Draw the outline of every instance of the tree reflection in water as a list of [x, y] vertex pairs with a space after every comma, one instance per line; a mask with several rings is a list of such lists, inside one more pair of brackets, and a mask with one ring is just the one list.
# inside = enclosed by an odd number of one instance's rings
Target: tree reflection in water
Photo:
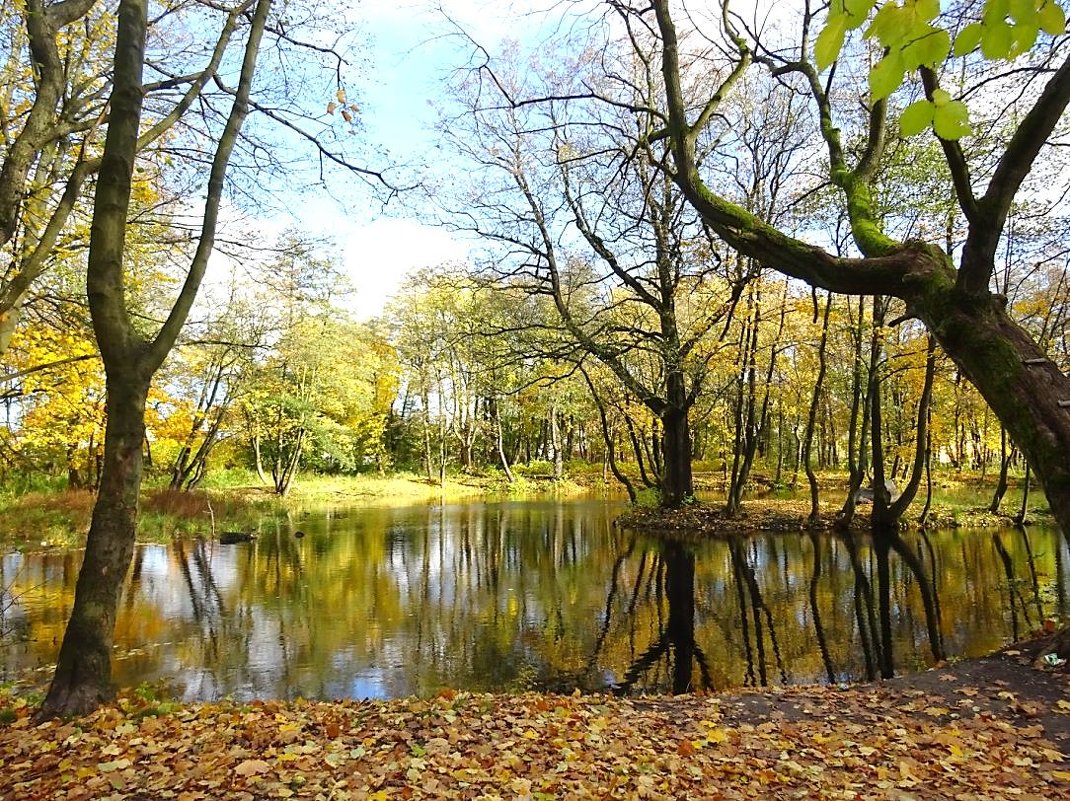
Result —
[[[600, 503], [529, 502], [341, 511], [264, 524], [253, 542], [230, 546], [193, 541], [138, 548], [116, 626], [116, 679], [123, 684], [162, 679], [183, 683], [187, 697], [362, 697], [432, 693], [444, 686], [482, 690], [554, 689], [679, 692], [746, 685], [864, 679], [886, 672], [918, 669], [946, 657], [981, 653], [1041, 625], [1046, 615], [1067, 613], [1066, 543], [1051, 531], [948, 532], [888, 536], [885, 556], [870, 537], [817, 533], [684, 541], [629, 532], [611, 525], [619, 507]], [[19, 603], [4, 612], [8, 638], [0, 642], [0, 670], [10, 678], [33, 670], [51, 661], [73, 591], [78, 553], [8, 555], [0, 567]], [[888, 576], [883, 601], [878, 575]]]
[[[663, 661], [667, 662], [666, 673], [671, 678], [670, 685], [672, 694], [682, 694], [698, 689], [712, 689], [712, 683], [705, 655], [695, 641], [695, 554], [690, 547], [675, 541], [667, 541], [660, 544], [657, 570], [659, 599], [664, 597], [668, 608], [667, 620], [658, 637], [627, 668], [623, 680], [614, 686], [614, 692], [627, 693], [641, 677]], [[697, 684], [693, 682], [694, 669], [697, 665], [699, 678]]]

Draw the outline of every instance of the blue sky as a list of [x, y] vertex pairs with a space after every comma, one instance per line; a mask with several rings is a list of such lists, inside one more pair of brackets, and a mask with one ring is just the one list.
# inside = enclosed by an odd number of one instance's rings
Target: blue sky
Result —
[[[362, 107], [363, 135], [372, 148], [389, 141], [394, 155], [404, 161], [412, 154], [430, 152], [435, 142], [433, 102], [440, 100], [444, 78], [462, 63], [470, 49], [451, 33], [450, 23], [434, 9], [438, 4], [475, 39], [493, 51], [501, 41], [537, 26], [522, 22], [526, 13], [546, 7], [550, 0], [519, 0], [511, 2], [480, 0], [441, 0], [441, 4], [422, 0], [403, 0], [395, 5], [384, 0], [365, 0], [359, 6], [359, 24], [369, 37], [374, 80], [357, 81], [352, 90]], [[353, 310], [362, 317], [376, 315], [407, 273], [420, 267], [465, 259], [470, 245], [437, 227], [422, 224], [396, 202], [384, 214], [376, 203], [367, 204], [364, 211], [341, 207], [325, 196], [317, 198], [302, 197], [297, 223], [309, 233], [331, 234], [337, 241], [347, 269], [357, 289]], [[279, 220], [280, 229], [289, 223]]]

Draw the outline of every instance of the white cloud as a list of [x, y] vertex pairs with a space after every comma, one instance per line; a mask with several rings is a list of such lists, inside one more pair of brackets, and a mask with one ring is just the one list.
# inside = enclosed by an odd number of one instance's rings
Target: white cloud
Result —
[[368, 318], [381, 313], [384, 304], [399, 287], [408, 274], [420, 268], [465, 259], [469, 250], [467, 244], [456, 239], [447, 231], [411, 220], [383, 218], [366, 224], [350, 226], [334, 233], [343, 253], [343, 265], [357, 292], [350, 308], [359, 318]]

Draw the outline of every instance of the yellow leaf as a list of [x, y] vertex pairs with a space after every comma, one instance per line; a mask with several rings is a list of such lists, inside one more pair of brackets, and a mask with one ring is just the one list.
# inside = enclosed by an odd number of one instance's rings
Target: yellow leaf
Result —
[[727, 741], [728, 737], [727, 731], [721, 728], [712, 728], [707, 730], [705, 738], [709, 743], [722, 743]]

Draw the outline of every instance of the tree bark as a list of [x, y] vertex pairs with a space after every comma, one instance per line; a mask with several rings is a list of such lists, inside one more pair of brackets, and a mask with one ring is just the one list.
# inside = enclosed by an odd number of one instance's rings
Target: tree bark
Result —
[[1070, 426], [1070, 378], [1063, 374], [1025, 330], [1008, 316], [1003, 299], [991, 294], [971, 298], [953, 289], [938, 294], [928, 303], [918, 305], [919, 316], [927, 324], [947, 353], [976, 387], [993, 410], [1042, 482], [1051, 509], [1065, 536], [1070, 537]]
[[101, 484], [94, 510], [83, 562], [78, 575], [75, 601], [58, 657], [56, 672], [42, 710], [42, 714], [85, 714], [114, 697], [111, 681], [111, 654], [116, 608], [122, 584], [133, 553], [142, 467], [142, 442], [145, 434], [144, 413], [149, 380], [135, 375], [125, 375], [108, 380], [108, 411]]
[[671, 373], [667, 380], [667, 396], [668, 404], [661, 417], [663, 431], [661, 440], [663, 468], [661, 475], [661, 505], [665, 508], [675, 509], [687, 503], [694, 495], [691, 455], [690, 427], [688, 417], [688, 408], [683, 374]]
[[1003, 499], [1008, 488], [1008, 476], [1010, 460], [1010, 455], [1007, 448], [1007, 442], [1006, 429], [1001, 427], [1001, 446], [1000, 467], [997, 484], [994, 490], [993, 497], [988, 508], [989, 512], [994, 513], [998, 513]]
[[613, 475], [624, 487], [628, 495], [630, 504], [636, 505], [637, 495], [633, 484], [621, 471], [617, 461], [614, 437], [608, 422], [605, 406], [588, 372], [581, 365], [579, 369], [587, 384], [599, 415], [600, 428], [606, 448], [606, 463]]
[[511, 469], [509, 461], [505, 451], [503, 425], [500, 409], [500, 401], [496, 397], [488, 400], [492, 407], [492, 418], [495, 429], [495, 441], [497, 454], [504, 473], [508, 482], [515, 483], [515, 477]]
[[74, 600], [52, 683], [38, 715], [44, 717], [87, 713], [114, 694], [110, 677], [112, 641], [117, 601], [134, 550], [145, 431], [145, 402], [152, 378], [174, 345], [195, 297], [213, 245], [218, 209], [229, 158], [248, 109], [248, 98], [261, 38], [272, 0], [258, 0], [244, 54], [239, 86], [212, 164], [200, 240], [180, 293], [155, 338], [146, 341], [135, 331], [126, 303], [124, 288], [124, 257], [126, 229], [143, 96], [142, 78], [147, 30], [147, 0], [120, 0], [111, 111], [95, 199], [87, 276], [87, 293], [95, 334], [107, 376], [107, 420], [101, 481]]
[[[818, 371], [812, 396], [804, 438], [802, 459], [809, 486], [811, 505], [808, 521], [811, 526], [816, 523], [820, 515], [819, 488], [812, 464], [812, 447], [818, 410], [827, 369], [826, 360], [826, 353], [832, 297], [831, 293], [827, 296], [822, 319], [822, 330], [818, 347]], [[817, 312], [815, 304], [815, 318]]]

